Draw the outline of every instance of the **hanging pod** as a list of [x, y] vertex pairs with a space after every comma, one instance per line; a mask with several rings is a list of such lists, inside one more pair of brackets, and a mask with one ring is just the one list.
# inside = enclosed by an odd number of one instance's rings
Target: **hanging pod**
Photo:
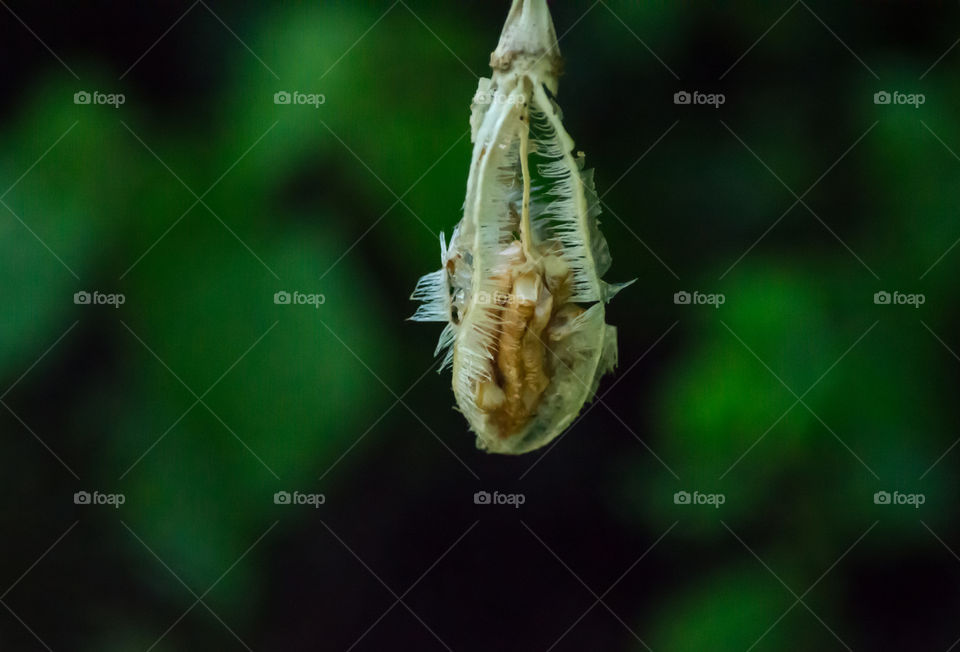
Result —
[[562, 62], [553, 23], [545, 0], [514, 0], [498, 46], [491, 56], [492, 79], [481, 79], [471, 108], [473, 152], [463, 215], [448, 244], [441, 233], [441, 269], [421, 278], [411, 298], [423, 302], [412, 320], [446, 322], [436, 353], [445, 355], [442, 368], [452, 365], [454, 393], [458, 407], [477, 436], [477, 446], [494, 453], [519, 454], [539, 448], [558, 436], [595, 394], [600, 377], [617, 364], [616, 329], [606, 324], [604, 304], [627, 284], [611, 285], [601, 279], [612, 262], [607, 244], [599, 229], [600, 203], [595, 190], [592, 170], [585, 170], [584, 154], [574, 152], [574, 142], [562, 126], [562, 115], [555, 99]]

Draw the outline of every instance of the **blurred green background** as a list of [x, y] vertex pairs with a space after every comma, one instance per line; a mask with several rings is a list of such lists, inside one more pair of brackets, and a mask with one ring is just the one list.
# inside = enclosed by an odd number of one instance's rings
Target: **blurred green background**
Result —
[[[236, 3], [206, 0], [152, 4], [1, 2], [0, 175], [0, 487], [0, 650], [149, 650], [947, 650], [960, 638], [960, 529], [956, 520], [958, 328], [960, 134], [956, 3], [551, 2], [567, 65], [559, 96], [568, 129], [595, 168], [614, 262], [608, 280], [639, 279], [610, 305], [608, 320], [620, 329], [620, 368], [599, 385], [601, 398], [553, 447], [517, 459], [480, 454], [453, 404], [449, 375], [430, 371], [438, 325], [407, 323], [415, 280], [438, 266], [438, 232], [450, 233], [460, 216], [470, 154], [468, 108], [508, 9], [507, 1]], [[473, 504], [476, 491], [524, 494], [522, 508]], [[75, 304], [76, 292], [123, 294], [123, 306]], [[74, 103], [80, 91], [124, 94], [122, 106]], [[724, 94], [722, 106], [674, 103], [680, 91]], [[79, 491], [123, 495], [122, 506], [75, 504]], [[677, 292], [724, 295], [721, 307], [674, 303]], [[322, 306], [276, 304], [280, 291], [324, 295]], [[322, 506], [275, 504], [282, 491], [324, 495]], [[876, 304], [876, 292], [923, 295], [923, 306]], [[323, 95], [318, 106], [274, 103], [280, 91]], [[923, 105], [896, 104], [897, 94], [924, 94]], [[722, 505], [694, 504], [719, 493]]]

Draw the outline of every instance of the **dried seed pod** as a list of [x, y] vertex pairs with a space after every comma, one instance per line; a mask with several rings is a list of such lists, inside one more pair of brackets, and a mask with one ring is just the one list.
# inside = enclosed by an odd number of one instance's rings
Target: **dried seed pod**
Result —
[[591, 171], [584, 171], [584, 154], [574, 152], [574, 142], [562, 126], [560, 109], [556, 103], [557, 80], [562, 65], [554, 26], [545, 0], [514, 0], [497, 49], [491, 54], [492, 79], [481, 79], [472, 107], [471, 122], [474, 146], [463, 216], [448, 245], [441, 233], [441, 269], [421, 278], [411, 298], [422, 301], [412, 320], [447, 322], [435, 353], [446, 351], [443, 367], [453, 364], [453, 390], [459, 408], [478, 437], [477, 446], [496, 453], [521, 454], [545, 445], [565, 430], [596, 391], [600, 377], [616, 365], [616, 329], [604, 322], [604, 306], [623, 285], [608, 285], [601, 278], [611, 264], [609, 249], [598, 227], [599, 204]]

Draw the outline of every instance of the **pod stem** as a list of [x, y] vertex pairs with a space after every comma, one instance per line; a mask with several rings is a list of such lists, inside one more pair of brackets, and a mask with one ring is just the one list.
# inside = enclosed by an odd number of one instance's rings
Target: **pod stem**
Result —
[[559, 68], [561, 57], [555, 28], [546, 0], [514, 0], [504, 26], [498, 46], [491, 56], [491, 64], [495, 69], [508, 70], [517, 56], [528, 56], [537, 60], [544, 59]]

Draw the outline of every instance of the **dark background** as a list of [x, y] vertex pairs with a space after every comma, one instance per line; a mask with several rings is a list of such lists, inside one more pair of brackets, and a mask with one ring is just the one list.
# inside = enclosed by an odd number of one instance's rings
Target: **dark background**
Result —
[[[439, 326], [403, 321], [415, 308], [407, 299], [418, 277], [438, 267], [438, 234], [459, 220], [469, 163], [468, 107], [508, 10], [508, 2], [106, 3], [1, 2], [0, 10], [0, 518], [0, 650], [156, 650], [948, 650], [960, 638], [960, 531], [956, 517], [958, 333], [960, 90], [960, 13], [956, 2], [552, 2], [566, 67], [559, 94], [567, 128], [595, 168], [614, 262], [608, 280], [639, 279], [610, 305], [607, 320], [619, 327], [620, 370], [600, 382], [601, 398], [554, 446], [515, 459], [481, 454], [453, 406], [450, 377], [429, 372]], [[680, 90], [725, 94], [722, 107], [674, 105]], [[274, 105], [280, 90], [325, 94], [321, 107]], [[324, 294], [321, 307], [274, 305], [279, 290]], [[521, 507], [474, 505], [479, 490], [524, 494]], [[73, 104], [80, 90], [125, 94], [121, 107]], [[276, 491], [325, 494], [322, 507], [273, 504]], [[73, 304], [77, 291], [124, 294], [122, 307]], [[724, 294], [722, 307], [674, 304], [677, 291]], [[77, 490], [125, 496], [121, 507], [74, 504]], [[882, 90], [924, 94], [922, 106], [874, 104]], [[674, 504], [677, 490], [725, 496], [722, 506]], [[877, 291], [924, 295], [923, 306], [874, 304]], [[877, 491], [923, 495], [922, 506], [874, 504]]]

